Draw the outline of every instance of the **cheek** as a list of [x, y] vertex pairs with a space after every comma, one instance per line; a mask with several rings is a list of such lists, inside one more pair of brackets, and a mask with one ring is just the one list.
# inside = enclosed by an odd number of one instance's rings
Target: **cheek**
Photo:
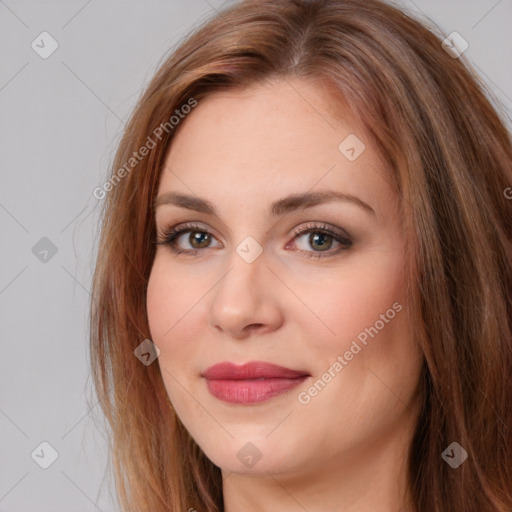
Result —
[[165, 259], [156, 257], [150, 275], [147, 291], [147, 313], [151, 339], [160, 350], [160, 354], [157, 360], [168, 395], [175, 409], [181, 417], [190, 415], [189, 407], [194, 406], [183, 394], [182, 386], [187, 379], [198, 373], [196, 358], [197, 346], [191, 341], [199, 339], [197, 330], [198, 322], [195, 316], [200, 309], [194, 306], [203, 294], [197, 289], [184, 272], [178, 272], [169, 266]]
[[147, 314], [152, 341], [163, 351], [168, 350], [173, 341], [181, 338], [185, 324], [187, 328], [188, 334], [191, 326], [190, 319], [195, 313], [194, 306], [202, 295], [200, 283], [196, 283], [188, 278], [186, 272], [178, 272], [165, 263], [165, 258], [157, 255], [153, 264], [149, 279], [147, 291]]
[[311, 284], [304, 284], [302, 295], [310, 307], [330, 330], [336, 335], [328, 337], [335, 344], [339, 344], [341, 340], [351, 340], [366, 328], [371, 326], [397, 302], [404, 306], [404, 293], [403, 281], [400, 271], [403, 265], [398, 252], [384, 251], [375, 251], [364, 256], [355, 255], [351, 262], [347, 262], [344, 269], [336, 269], [328, 276], [317, 282], [319, 287], [311, 288]]
[[151, 339], [160, 351], [158, 361], [164, 382], [172, 401], [181, 399], [182, 385], [190, 385], [202, 370], [202, 348], [205, 341], [205, 329], [207, 325], [208, 307], [208, 299], [207, 294], [212, 285], [205, 271], [195, 272], [191, 269], [180, 267], [174, 263], [166, 252], [162, 251], [155, 256], [148, 283], [147, 292], [147, 314]]
[[164, 270], [157, 257], [153, 264], [148, 283], [147, 294], [147, 315], [152, 339], [158, 346], [158, 341], [162, 338], [165, 332], [165, 326], [168, 330], [172, 325], [172, 317], [175, 310], [175, 306], [172, 293], [167, 293], [168, 290], [175, 288], [176, 284]]
[[166, 261], [165, 255], [160, 258], [156, 257], [150, 275], [147, 291], [147, 313], [152, 342], [161, 350], [157, 359], [164, 385], [175, 412], [188, 430], [196, 439], [201, 433], [200, 426], [207, 421], [201, 408], [196, 400], [191, 400], [189, 392], [184, 390], [191, 388], [201, 369], [198, 365], [198, 341], [205, 337], [200, 335], [201, 323], [199, 316], [204, 314], [204, 301], [199, 300], [205, 295], [204, 285], [190, 278], [187, 272], [178, 271]]

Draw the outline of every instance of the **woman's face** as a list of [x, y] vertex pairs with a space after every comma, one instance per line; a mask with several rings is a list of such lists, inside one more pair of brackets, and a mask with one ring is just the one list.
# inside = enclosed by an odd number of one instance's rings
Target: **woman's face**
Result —
[[[156, 222], [161, 243], [165, 232], [174, 227], [185, 230], [170, 243], [158, 245], [148, 285], [147, 310], [152, 340], [161, 351], [158, 361], [168, 395], [178, 416], [205, 454], [220, 468], [239, 473], [296, 474], [329, 470], [362, 457], [375, 457], [398, 444], [415, 415], [413, 402], [423, 359], [407, 324], [403, 271], [405, 246], [398, 213], [398, 200], [380, 160], [360, 124], [348, 115], [334, 114], [333, 101], [325, 88], [296, 79], [249, 87], [242, 92], [220, 92], [206, 98], [184, 119], [168, 154], [159, 189]], [[206, 372], [211, 367], [227, 361], [237, 366], [258, 361], [237, 373], [232, 366]], [[269, 363], [295, 371], [288, 372], [259, 363]]]

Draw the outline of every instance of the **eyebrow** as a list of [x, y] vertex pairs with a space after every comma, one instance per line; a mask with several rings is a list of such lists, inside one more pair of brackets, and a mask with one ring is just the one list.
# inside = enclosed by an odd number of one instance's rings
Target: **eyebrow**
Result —
[[[350, 202], [359, 206], [369, 213], [375, 216], [375, 212], [372, 207], [357, 197], [350, 194], [330, 190], [324, 191], [301, 193], [293, 194], [272, 203], [270, 212], [274, 216], [283, 215], [296, 210], [309, 208], [317, 205], [335, 201], [343, 201]], [[173, 192], [168, 192], [160, 195], [155, 199], [153, 206], [155, 210], [160, 206], [165, 205], [172, 205], [210, 215], [218, 216], [215, 207], [207, 200], [194, 196]]]

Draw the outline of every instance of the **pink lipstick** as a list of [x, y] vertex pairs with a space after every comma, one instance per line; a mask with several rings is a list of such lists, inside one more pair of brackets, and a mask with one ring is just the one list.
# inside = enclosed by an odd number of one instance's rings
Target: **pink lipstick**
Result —
[[229, 362], [219, 363], [207, 369], [202, 375], [206, 380], [207, 386], [211, 394], [217, 398], [229, 403], [248, 404], [261, 402], [295, 388], [310, 376], [309, 372], [298, 370], [294, 370], [262, 361], [255, 361], [240, 365]]

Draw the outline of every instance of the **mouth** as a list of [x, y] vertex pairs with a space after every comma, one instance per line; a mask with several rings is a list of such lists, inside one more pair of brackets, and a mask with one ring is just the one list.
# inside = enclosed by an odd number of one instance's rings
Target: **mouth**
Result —
[[295, 370], [260, 361], [255, 361], [240, 365], [228, 362], [219, 363], [207, 369], [202, 375], [206, 380], [208, 390], [216, 398], [225, 402], [241, 404], [250, 404], [262, 402], [291, 390], [301, 384], [311, 375], [307, 371]]

